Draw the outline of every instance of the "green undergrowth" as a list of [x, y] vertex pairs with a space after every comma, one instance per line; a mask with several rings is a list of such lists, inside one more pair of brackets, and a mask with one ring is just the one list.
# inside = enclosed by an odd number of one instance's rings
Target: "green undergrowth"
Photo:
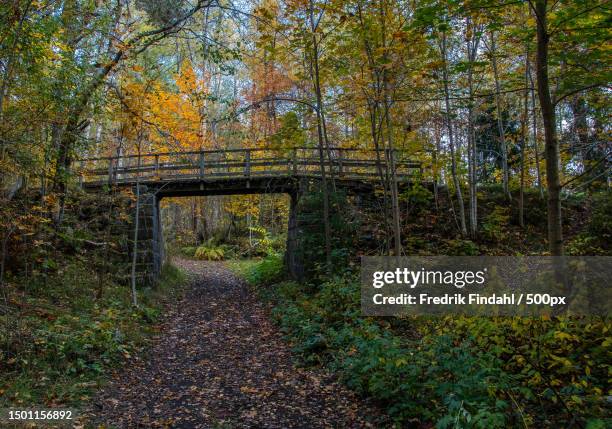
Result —
[[[464, 317], [428, 318], [369, 318], [361, 316], [359, 282], [353, 273], [310, 285], [286, 281], [272, 285], [263, 279], [276, 277], [270, 274], [270, 264], [265, 261], [238, 262], [232, 267], [256, 286], [261, 297], [273, 304], [273, 314], [303, 365], [322, 365], [337, 373], [350, 388], [377, 401], [400, 427], [474, 428], [537, 427], [584, 427], [592, 429], [610, 427], [609, 385], [611, 336], [609, 320], [593, 319], [588, 320]], [[276, 279], [282, 274], [278, 269]]]
[[[178, 254], [189, 259], [200, 260], [239, 260], [244, 258], [251, 259], [257, 259], [284, 252], [286, 243], [286, 234], [273, 234], [262, 226], [251, 226], [246, 231], [242, 231], [246, 236], [237, 234], [230, 239], [226, 237], [222, 238], [216, 237], [212, 237], [207, 240], [196, 245], [189, 237], [174, 238], [170, 243], [169, 249], [171, 254]], [[192, 243], [189, 245], [181, 245], [185, 243]]]
[[248, 259], [232, 260], [227, 262], [228, 266], [239, 275], [247, 280], [251, 285], [260, 285], [271, 284], [281, 280], [284, 274], [284, 263], [281, 255], [273, 253], [263, 258], [253, 259]]
[[159, 284], [154, 288], [138, 289], [139, 308], [132, 307], [129, 287], [109, 279], [102, 283], [92, 274], [87, 261], [75, 258], [64, 262], [58, 272], [46, 278], [40, 277], [12, 284], [9, 294], [8, 311], [0, 316], [0, 406], [52, 406], [58, 404], [76, 406], [83, 401], [103, 382], [109, 370], [120, 365], [129, 365], [129, 361], [146, 346], [152, 334], [156, 332], [156, 325], [166, 303], [182, 293], [185, 277], [179, 269], [170, 265], [165, 265]]

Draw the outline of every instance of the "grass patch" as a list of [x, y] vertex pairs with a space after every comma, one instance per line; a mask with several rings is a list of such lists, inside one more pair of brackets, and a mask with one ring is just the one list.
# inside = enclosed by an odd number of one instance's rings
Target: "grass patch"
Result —
[[248, 274], [254, 270], [257, 265], [261, 262], [261, 258], [253, 258], [251, 259], [234, 259], [226, 261], [226, 266], [232, 271], [239, 276], [243, 278], [247, 279]]
[[261, 285], [265, 285], [280, 281], [286, 274], [282, 255], [276, 254], [271, 254], [263, 258], [259, 259], [231, 260], [227, 262], [227, 266], [238, 275], [246, 279], [251, 284], [256, 286]]

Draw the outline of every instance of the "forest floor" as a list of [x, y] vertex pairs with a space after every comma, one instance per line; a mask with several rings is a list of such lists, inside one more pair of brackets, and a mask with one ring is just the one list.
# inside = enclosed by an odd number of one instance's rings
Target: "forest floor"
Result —
[[219, 262], [176, 260], [175, 264], [189, 275], [190, 285], [183, 299], [169, 309], [160, 328], [160, 334], [146, 356], [131, 358], [131, 363], [113, 375], [112, 380], [95, 396], [90, 410], [84, 414], [88, 428], [91, 424], [114, 427], [174, 427], [178, 428], [241, 427], [291, 428], [346, 427], [385, 427], [381, 412], [373, 405], [365, 402], [343, 387], [330, 375], [319, 370], [304, 369], [294, 366], [289, 346], [269, 317], [267, 307], [259, 301], [244, 282]]

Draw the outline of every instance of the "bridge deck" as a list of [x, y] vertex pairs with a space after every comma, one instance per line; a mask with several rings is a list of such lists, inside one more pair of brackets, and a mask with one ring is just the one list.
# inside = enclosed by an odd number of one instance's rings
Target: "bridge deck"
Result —
[[[222, 184], [243, 183], [246, 178], [250, 181], [274, 180], [280, 184], [294, 178], [321, 178], [321, 164], [318, 150], [314, 148], [266, 149], [205, 150], [192, 152], [170, 152], [83, 159], [77, 164], [81, 182], [86, 187], [97, 187], [109, 184], [131, 186], [137, 183], [161, 186], [172, 184], [172, 188], [181, 188], [181, 183], [190, 189], [194, 183]], [[374, 182], [390, 175], [393, 167], [398, 181], [403, 182], [414, 180], [423, 175], [421, 163], [408, 159], [404, 151], [380, 151], [360, 149], [330, 148], [323, 165], [326, 172], [341, 180], [349, 182]]]

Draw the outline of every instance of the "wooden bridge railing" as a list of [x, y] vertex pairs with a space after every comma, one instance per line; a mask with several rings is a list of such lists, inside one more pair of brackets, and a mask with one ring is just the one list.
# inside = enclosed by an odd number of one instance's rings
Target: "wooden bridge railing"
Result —
[[[83, 159], [76, 163], [82, 184], [126, 183], [156, 181], [200, 180], [254, 177], [320, 177], [320, 161], [318, 149], [298, 147], [285, 149], [255, 148], [219, 150], [207, 150], [188, 152], [166, 152]], [[347, 179], [376, 180], [389, 173], [392, 160], [399, 181], [406, 181], [422, 173], [421, 163], [410, 160], [404, 151], [380, 151], [364, 149], [340, 148], [330, 148], [331, 161], [326, 155], [324, 163], [325, 171], [333, 173], [335, 177]]]

